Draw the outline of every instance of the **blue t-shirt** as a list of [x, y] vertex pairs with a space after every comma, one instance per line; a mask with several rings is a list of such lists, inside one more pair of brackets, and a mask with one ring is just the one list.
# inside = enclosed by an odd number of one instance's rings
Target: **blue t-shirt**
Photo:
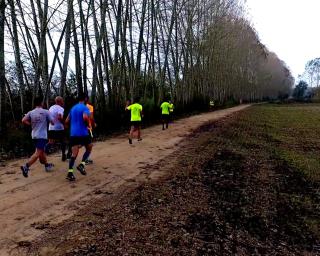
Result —
[[89, 134], [87, 125], [84, 121], [83, 116], [85, 114], [89, 116], [90, 116], [90, 112], [87, 106], [83, 103], [79, 103], [72, 107], [72, 108], [69, 115], [71, 127], [70, 128], [70, 136], [77, 136], [81, 137], [84, 136], [88, 136]]

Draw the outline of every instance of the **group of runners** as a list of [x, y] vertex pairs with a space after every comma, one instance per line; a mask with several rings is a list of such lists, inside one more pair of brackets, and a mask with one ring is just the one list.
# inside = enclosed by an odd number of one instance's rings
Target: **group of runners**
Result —
[[[97, 126], [94, 120], [94, 108], [89, 102], [89, 97], [81, 92], [78, 96], [78, 103], [72, 107], [66, 118], [64, 118], [64, 102], [63, 98], [59, 96], [55, 98], [55, 104], [49, 108], [49, 110], [43, 108], [43, 98], [39, 97], [34, 100], [35, 108], [24, 116], [22, 120], [23, 124], [31, 126], [32, 130], [31, 135], [35, 147], [35, 151], [25, 165], [21, 166], [21, 170], [24, 177], [28, 177], [31, 166], [39, 159], [40, 163], [44, 166], [45, 171], [49, 172], [53, 170], [54, 165], [48, 161], [46, 156], [53, 144], [60, 144], [62, 155], [62, 161], [69, 159], [68, 173], [66, 178], [70, 181], [75, 181], [74, 170], [74, 166], [81, 147], [85, 147], [85, 151], [83, 155], [80, 163], [76, 168], [82, 175], [86, 175], [86, 171], [85, 166], [93, 162], [90, 158], [93, 146], [92, 142], [93, 136], [92, 130]], [[136, 135], [138, 141], [142, 141], [141, 132], [141, 123], [143, 116], [143, 107], [139, 102], [140, 98], [136, 97], [133, 102], [127, 101], [126, 108], [131, 114], [131, 126], [128, 139], [131, 145], [132, 141]], [[173, 112], [173, 104], [166, 100], [160, 105], [162, 116], [162, 129], [168, 128], [170, 114]], [[68, 150], [66, 154], [67, 147], [66, 138], [69, 137]], [[69, 129], [70, 136], [67, 136], [67, 129]]]
[[[129, 140], [129, 144], [132, 144], [132, 140], [134, 136], [135, 133], [137, 133], [137, 140], [140, 141], [142, 140], [141, 133], [141, 123], [143, 115], [143, 108], [141, 104], [139, 103], [140, 99], [139, 97], [136, 97], [133, 102], [127, 101], [126, 107], [125, 109], [129, 111], [131, 111], [131, 127], [128, 140]], [[174, 108], [174, 106], [172, 102], [165, 99], [163, 103], [162, 103], [160, 107], [161, 111], [162, 126], [162, 130], [168, 129], [170, 118], [172, 115]]]

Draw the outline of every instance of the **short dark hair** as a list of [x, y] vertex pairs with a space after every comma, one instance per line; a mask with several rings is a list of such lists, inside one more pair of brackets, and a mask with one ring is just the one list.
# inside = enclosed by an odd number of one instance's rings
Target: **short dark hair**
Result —
[[84, 92], [79, 92], [78, 95], [78, 101], [84, 101], [86, 97], [86, 94], [82, 93]]
[[139, 96], [135, 96], [134, 99], [134, 103], [138, 103], [140, 101], [140, 97]]
[[40, 106], [43, 102], [43, 97], [41, 96], [39, 96], [35, 98], [34, 101], [34, 105], [36, 106]]

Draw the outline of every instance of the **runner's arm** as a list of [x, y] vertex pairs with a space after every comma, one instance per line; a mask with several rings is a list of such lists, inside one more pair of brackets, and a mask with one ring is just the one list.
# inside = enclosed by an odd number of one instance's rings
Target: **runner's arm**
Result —
[[126, 104], [125, 110], [130, 110], [130, 108], [129, 108], [131, 104], [130, 100], [128, 100], [127, 99]]
[[51, 116], [50, 112], [48, 112], [48, 117], [50, 124], [54, 125], [54, 119], [52, 115]]
[[54, 125], [54, 119], [50, 112], [48, 110], [47, 114], [47, 118], [48, 122], [52, 125]]
[[93, 113], [91, 113], [90, 116], [90, 122], [92, 126], [92, 128], [96, 128], [97, 125], [94, 119]]
[[22, 119], [22, 123], [26, 125], [29, 125], [30, 127], [31, 123], [30, 116], [28, 112]]
[[58, 116], [58, 119], [63, 125], [64, 121], [63, 114], [60, 113]]
[[83, 113], [83, 119], [86, 125], [89, 126], [90, 122], [90, 114], [86, 113]]
[[70, 115], [68, 115], [64, 123], [66, 129], [69, 125], [70, 121]]

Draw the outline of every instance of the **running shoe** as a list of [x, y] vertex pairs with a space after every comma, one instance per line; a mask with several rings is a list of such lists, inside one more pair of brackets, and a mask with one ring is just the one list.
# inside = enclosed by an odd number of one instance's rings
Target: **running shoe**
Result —
[[85, 167], [83, 163], [82, 163], [77, 166], [77, 170], [83, 175], [86, 175], [87, 174], [85, 170]]
[[139, 138], [138, 141], [142, 141], [142, 138]]
[[131, 138], [127, 139], [129, 140], [129, 144], [132, 144], [132, 139]]
[[88, 159], [86, 160], [85, 161], [85, 165], [88, 165], [93, 164], [93, 160], [92, 159]]
[[70, 181], [75, 181], [76, 179], [73, 173], [72, 172], [68, 172], [66, 179], [68, 179]]
[[30, 169], [26, 166], [22, 166], [20, 167], [22, 172], [22, 173], [25, 178], [29, 177], [28, 176], [28, 173]]
[[52, 171], [54, 166], [54, 164], [50, 163], [49, 163], [45, 165], [45, 171], [48, 172]]

